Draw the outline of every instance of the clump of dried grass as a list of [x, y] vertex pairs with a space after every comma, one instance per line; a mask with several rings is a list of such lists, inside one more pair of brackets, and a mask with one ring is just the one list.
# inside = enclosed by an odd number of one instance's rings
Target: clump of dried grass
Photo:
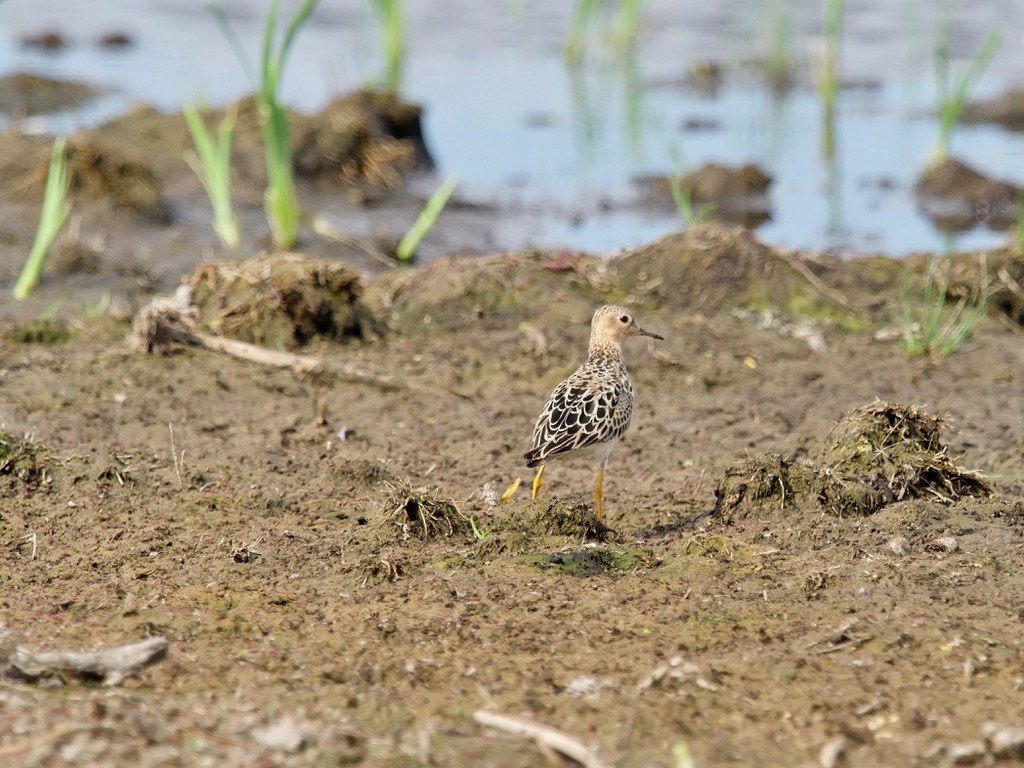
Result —
[[10, 491], [19, 486], [23, 489], [31, 489], [49, 485], [52, 481], [52, 475], [48, 466], [47, 453], [43, 447], [33, 441], [16, 437], [0, 430], [0, 491], [6, 486]]
[[360, 304], [362, 286], [357, 272], [337, 262], [307, 258], [298, 254], [285, 253], [234, 261], [204, 264], [183, 281], [194, 289], [192, 303], [198, 308], [201, 324], [224, 336], [277, 349], [285, 349], [305, 344], [317, 335], [337, 340], [353, 336], [362, 337], [370, 318]]
[[413, 489], [405, 484], [388, 483], [389, 491], [383, 506], [381, 520], [385, 527], [398, 530], [403, 540], [414, 538], [424, 540], [458, 537], [473, 539], [471, 518], [459, 510], [454, 501], [434, 497], [428, 494], [425, 489]]
[[819, 454], [803, 462], [795, 463], [778, 454], [769, 454], [749, 459], [729, 469], [716, 489], [716, 513], [731, 518], [744, 516], [769, 504], [800, 509], [816, 509], [839, 516], [872, 514], [888, 504], [912, 498], [932, 498], [949, 504], [963, 497], [990, 495], [993, 491], [982, 475], [957, 465], [940, 439], [944, 419], [926, 413], [918, 407], [888, 402], [876, 402], [852, 411], [835, 424], [827, 437], [825, 446]]

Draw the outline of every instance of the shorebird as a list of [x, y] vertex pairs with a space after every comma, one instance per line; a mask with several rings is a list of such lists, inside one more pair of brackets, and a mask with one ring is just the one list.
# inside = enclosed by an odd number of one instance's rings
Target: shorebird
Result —
[[552, 459], [585, 452], [595, 454], [597, 458], [597, 472], [595, 486], [596, 514], [602, 520], [602, 487], [609, 456], [615, 443], [627, 430], [631, 421], [634, 393], [631, 381], [622, 356], [621, 342], [629, 336], [646, 336], [658, 339], [664, 338], [638, 326], [631, 311], [621, 306], [609, 305], [600, 308], [593, 314], [587, 359], [577, 370], [555, 388], [539, 417], [533, 433], [532, 447], [524, 456], [529, 468], [537, 467], [532, 487], [532, 500], [538, 497], [545, 467]]

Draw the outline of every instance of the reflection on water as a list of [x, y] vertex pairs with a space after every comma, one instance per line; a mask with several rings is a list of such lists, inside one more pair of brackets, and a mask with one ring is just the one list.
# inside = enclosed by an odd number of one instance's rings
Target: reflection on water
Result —
[[[821, 2], [774, 0], [763, 8], [746, 0], [650, 0], [645, 4], [634, 58], [603, 52], [600, 31], [578, 66], [568, 66], [562, 54], [572, 3], [480, 3], [470, 0], [407, 3], [408, 46], [403, 65], [403, 95], [426, 105], [425, 130], [441, 176], [458, 175], [462, 197], [511, 204], [539, 212], [530, 239], [537, 244], [607, 251], [637, 244], [680, 226], [677, 212], [644, 205], [633, 179], [677, 171], [673, 153], [685, 160], [686, 170], [712, 161], [734, 166], [753, 161], [773, 176], [771, 217], [757, 231], [770, 243], [843, 252], [942, 250], [947, 237], [919, 212], [911, 191], [937, 135], [932, 54], [944, 4], [915, 0], [886, 4], [846, 0], [839, 90], [831, 116], [823, 120], [821, 98], [811, 84], [808, 61], [821, 27]], [[141, 100], [168, 111], [202, 95], [213, 104], [224, 104], [251, 90], [237, 61], [199, 0], [161, 2], [50, 0], [46, 3], [0, 2], [0, 75], [26, 70], [79, 80], [107, 89], [105, 95], [73, 112], [19, 124], [29, 130], [67, 129], [108, 119]], [[302, 110], [321, 109], [336, 94], [378, 78], [386, 65], [370, 3], [353, 0], [323, 1], [287, 65], [282, 93], [288, 103]], [[1024, 184], [1024, 139], [996, 126], [958, 126], [951, 152], [987, 174]], [[1024, 27], [1024, 3], [997, 2], [950, 9], [950, 66], [959, 73], [991, 29]], [[977, 96], [990, 96], [1024, 80], [1024, 57], [1008, 43], [977, 88]], [[265, 0], [233, 0], [225, 9], [253, 55], [258, 46]], [[67, 35], [70, 45], [56, 52], [22, 47], [19, 38], [53, 29]], [[956, 247], [982, 247], [1002, 241], [1005, 235], [979, 226], [956, 236]], [[758, 59], [797, 81], [792, 89], [767, 87]], [[696, 87], [694, 75], [705, 66], [723, 76], [709, 88]], [[136, 40], [134, 46], [104, 47], [97, 41], [119, 31]]]

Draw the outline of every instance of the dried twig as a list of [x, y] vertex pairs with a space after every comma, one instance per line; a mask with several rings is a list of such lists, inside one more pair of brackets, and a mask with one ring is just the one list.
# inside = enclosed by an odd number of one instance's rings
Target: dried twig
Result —
[[33, 652], [20, 646], [6, 659], [5, 676], [31, 681], [66, 673], [85, 678], [101, 679], [106, 685], [118, 685], [127, 677], [135, 674], [143, 668], [164, 658], [169, 644], [164, 637], [153, 637], [140, 642], [92, 652], [67, 652], [63, 651]]
[[170, 440], [172, 452], [172, 458], [178, 481], [179, 487], [184, 487], [184, 483], [183, 479], [182, 470], [184, 463], [184, 448], [179, 454], [176, 449], [173, 431], [173, 423], [169, 423]]
[[842, 293], [829, 287], [807, 267], [805, 258], [796, 253], [792, 253], [782, 249], [773, 249], [773, 253], [780, 257], [810, 283], [820, 293], [846, 309], [850, 309], [852, 302]]
[[416, 385], [393, 376], [375, 374], [348, 364], [329, 364], [319, 358], [270, 349], [249, 343], [205, 333], [198, 330], [198, 312], [191, 304], [192, 293], [189, 286], [181, 286], [173, 297], [155, 299], [137, 314], [128, 340], [131, 347], [138, 351], [150, 352], [159, 347], [173, 343], [189, 344], [265, 365], [288, 368], [303, 374], [328, 374], [344, 381], [371, 385], [387, 390], [412, 390], [438, 394], [435, 390]]
[[580, 741], [558, 730], [532, 722], [484, 710], [479, 710], [474, 713], [474, 718], [479, 723], [517, 735], [534, 739], [540, 747], [554, 750], [570, 758], [586, 768], [604, 768], [606, 764]]

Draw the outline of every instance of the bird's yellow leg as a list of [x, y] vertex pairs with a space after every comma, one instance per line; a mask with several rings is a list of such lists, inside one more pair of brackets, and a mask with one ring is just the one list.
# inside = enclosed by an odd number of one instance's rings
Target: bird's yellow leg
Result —
[[542, 477], [546, 465], [542, 463], [539, 467], [532, 483], [532, 491], [531, 500], [537, 500], [542, 483]]
[[596, 512], [598, 520], [602, 520], [603, 516], [602, 501], [603, 496], [602, 493], [603, 482], [605, 471], [605, 467], [603, 463], [598, 469], [595, 488]]

